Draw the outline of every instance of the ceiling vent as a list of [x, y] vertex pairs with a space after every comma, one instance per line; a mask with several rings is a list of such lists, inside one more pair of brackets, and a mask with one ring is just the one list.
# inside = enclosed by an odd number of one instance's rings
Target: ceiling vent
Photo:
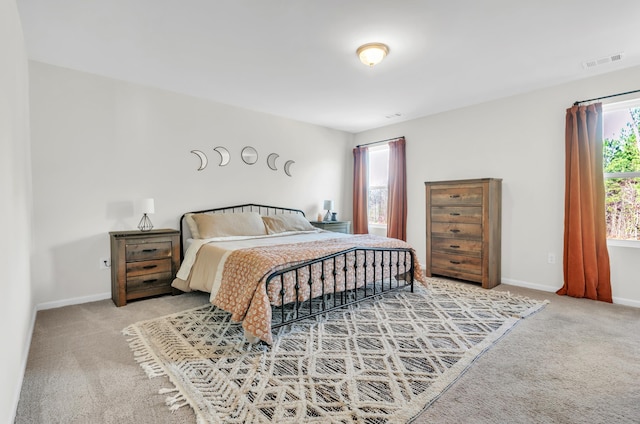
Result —
[[583, 68], [588, 69], [592, 68], [609, 63], [621, 61], [623, 58], [623, 53], [617, 53], [612, 55], [604, 57], [583, 62]]

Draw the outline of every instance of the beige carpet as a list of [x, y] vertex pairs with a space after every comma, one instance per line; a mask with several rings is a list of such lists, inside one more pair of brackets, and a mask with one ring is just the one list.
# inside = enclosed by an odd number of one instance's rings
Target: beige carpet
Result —
[[[543, 311], [520, 322], [515, 329], [478, 359], [450, 388], [416, 419], [416, 423], [637, 423], [640, 415], [640, 309], [555, 295], [502, 284], [494, 289], [550, 302]], [[196, 423], [195, 416], [191, 408], [183, 407], [172, 413], [165, 403], [166, 395], [157, 393], [170, 383], [166, 378], [149, 379], [134, 359], [120, 330], [131, 324], [207, 304], [207, 294], [191, 293], [175, 297], [167, 296], [130, 303], [118, 309], [108, 300], [38, 312], [16, 420], [16, 423], [137, 423], [141, 424]]]
[[428, 287], [417, 285], [413, 293], [407, 290], [398, 291], [280, 329], [271, 348], [249, 344], [244, 337], [241, 325], [230, 321], [230, 314], [212, 306], [204, 306], [129, 326], [124, 331], [137, 360], [150, 377], [168, 376], [173, 385], [160, 392], [168, 394], [167, 403], [173, 410], [188, 404], [195, 410], [198, 423], [330, 423], [362, 422], [383, 424], [409, 422], [452, 384], [473, 362], [511, 329], [520, 319], [540, 310], [545, 303], [496, 291], [488, 291], [469, 285], [464, 286], [437, 279], [428, 279]]

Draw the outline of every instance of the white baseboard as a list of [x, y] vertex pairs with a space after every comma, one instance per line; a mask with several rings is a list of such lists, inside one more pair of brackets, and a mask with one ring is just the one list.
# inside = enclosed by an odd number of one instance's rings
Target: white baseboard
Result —
[[37, 311], [57, 308], [65, 306], [80, 304], [103, 300], [111, 298], [111, 292], [102, 293], [93, 295], [62, 300], [42, 303], [37, 305], [36, 308]]
[[515, 286], [527, 288], [547, 292], [553, 292], [557, 291], [561, 287], [553, 287], [545, 285], [538, 284], [526, 282], [525, 281], [503, 278], [501, 279], [502, 283], [503, 283]]

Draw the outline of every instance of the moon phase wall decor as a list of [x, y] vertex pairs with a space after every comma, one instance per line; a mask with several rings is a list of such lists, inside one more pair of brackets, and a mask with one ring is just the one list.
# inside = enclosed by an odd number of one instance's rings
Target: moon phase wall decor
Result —
[[247, 164], [252, 165], [256, 163], [258, 159], [258, 154], [255, 148], [251, 147], [252, 146], [247, 146], [242, 149], [241, 156], [242, 160]]
[[295, 163], [295, 161], [291, 160], [289, 160], [285, 162], [284, 167], [284, 171], [287, 176], [291, 177], [290, 169], [291, 165]]
[[[244, 162], [249, 165], [255, 164], [258, 160], [258, 153], [256, 149], [250, 146], [245, 146], [241, 152], [241, 157]], [[225, 166], [230, 163], [231, 157], [229, 151], [224, 147], [218, 146], [212, 149], [219, 154], [220, 158], [219, 166]], [[202, 150], [191, 150], [191, 153], [195, 154], [200, 160], [200, 164], [197, 171], [201, 171], [205, 169], [209, 162], [207, 155]], [[277, 171], [276, 161], [280, 155], [276, 153], [270, 153], [267, 157], [266, 161], [268, 168], [274, 171]], [[284, 173], [288, 176], [292, 177], [290, 167], [296, 162], [292, 160], [287, 160], [283, 166]]]
[[192, 153], [199, 157], [199, 158], [201, 162], [199, 168], [196, 170], [200, 171], [206, 168], [206, 167], [208, 163], [208, 159], [205, 153], [199, 150], [192, 150], [191, 153]]
[[212, 149], [215, 151], [220, 155], [220, 161], [219, 166], [223, 166], [227, 165], [230, 161], [230, 154], [229, 152], [226, 148], [219, 146]]
[[277, 171], [277, 168], [275, 163], [276, 159], [280, 156], [276, 153], [272, 153], [268, 155], [267, 160], [267, 166], [272, 170]]

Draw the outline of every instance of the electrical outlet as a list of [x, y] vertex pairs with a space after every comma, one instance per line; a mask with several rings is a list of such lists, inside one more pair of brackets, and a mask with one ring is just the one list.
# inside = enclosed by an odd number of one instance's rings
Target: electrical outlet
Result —
[[103, 257], [99, 259], [99, 269], [109, 269], [111, 265], [111, 263], [110, 258], [104, 257]]
[[555, 253], [548, 253], [548, 263], [551, 264], [555, 264], [556, 262], [556, 257]]

